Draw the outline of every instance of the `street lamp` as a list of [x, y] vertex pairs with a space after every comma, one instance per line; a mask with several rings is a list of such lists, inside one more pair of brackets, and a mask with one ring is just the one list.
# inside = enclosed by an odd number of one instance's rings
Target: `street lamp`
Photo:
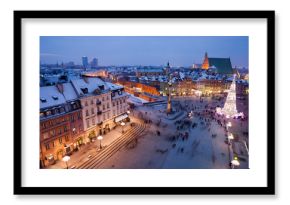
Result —
[[122, 133], [124, 133], [124, 129], [125, 123], [123, 122], [121, 123], [122, 129]]
[[237, 157], [233, 157], [235, 158], [231, 161], [232, 168], [233, 170], [235, 166], [239, 166], [240, 164], [240, 162], [239, 162]]
[[101, 141], [103, 138], [101, 135], [96, 138], [100, 141], [100, 150], [102, 148], [101, 143]]
[[130, 113], [129, 109], [127, 112], [128, 116]]
[[68, 162], [70, 159], [70, 157], [69, 156], [65, 156], [65, 158], [64, 156], [62, 160], [66, 163], [67, 168], [68, 170]]

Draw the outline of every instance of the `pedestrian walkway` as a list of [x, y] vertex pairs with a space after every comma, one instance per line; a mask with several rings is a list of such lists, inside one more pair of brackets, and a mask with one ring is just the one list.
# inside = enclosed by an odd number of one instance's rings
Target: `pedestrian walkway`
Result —
[[[70, 156], [70, 160], [68, 162], [68, 167], [71, 168], [75, 168], [75, 164], [79, 163], [82, 161], [86, 161], [90, 158], [98, 153], [100, 149], [100, 142], [99, 140], [95, 140], [93, 141], [85, 144], [81, 146], [80, 146], [79, 150], [75, 152]], [[137, 119], [133, 117], [130, 116], [131, 122], [126, 124], [123, 129], [121, 126], [118, 126], [105, 135], [103, 135], [103, 138], [101, 142], [101, 145], [103, 148], [108, 146], [109, 145], [115, 140], [121, 136], [122, 136], [122, 128], [126, 134], [131, 128], [129, 124], [137, 121]], [[49, 169], [63, 169], [67, 168], [66, 163], [61, 160], [59, 160], [53, 165], [51, 165], [45, 168]]]

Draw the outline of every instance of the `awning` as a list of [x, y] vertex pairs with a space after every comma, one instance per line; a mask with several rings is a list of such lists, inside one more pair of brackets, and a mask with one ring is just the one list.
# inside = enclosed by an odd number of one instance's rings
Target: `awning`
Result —
[[124, 114], [122, 115], [121, 115], [115, 118], [115, 122], [118, 122], [122, 120], [127, 118], [128, 116], [128, 114]]

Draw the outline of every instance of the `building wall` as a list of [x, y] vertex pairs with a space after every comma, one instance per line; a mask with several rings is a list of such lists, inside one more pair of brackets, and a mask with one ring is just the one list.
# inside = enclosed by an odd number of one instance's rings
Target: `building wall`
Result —
[[64, 115], [46, 120], [41, 121], [40, 124], [40, 146], [41, 158], [42, 166], [47, 166], [49, 163], [47, 159], [49, 155], [52, 155], [55, 161], [56, 160], [61, 159], [64, 155], [65, 153], [64, 146], [72, 143], [72, 141], [70, 133], [70, 114], [66, 113]]
[[128, 106], [127, 101], [128, 95], [123, 93], [123, 94], [119, 96], [116, 93], [114, 97], [111, 96], [111, 91], [103, 94], [94, 96], [83, 97], [81, 100], [82, 108], [82, 112], [84, 128], [84, 143], [89, 142], [90, 140], [89, 136], [91, 132], [94, 132], [96, 136], [106, 133], [116, 126], [116, 123], [114, 122], [114, 118], [124, 113], [128, 110]]

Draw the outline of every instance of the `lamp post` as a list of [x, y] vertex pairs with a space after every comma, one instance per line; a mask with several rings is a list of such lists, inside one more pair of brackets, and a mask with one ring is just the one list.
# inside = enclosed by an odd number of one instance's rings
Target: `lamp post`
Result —
[[101, 141], [103, 138], [101, 135], [96, 138], [100, 141], [100, 149], [102, 149], [101, 142]]
[[235, 166], [239, 166], [240, 164], [239, 160], [238, 162], [238, 157], [233, 157], [235, 158], [231, 161], [232, 169], [236, 168], [235, 167]]
[[121, 123], [122, 129], [122, 133], [124, 133], [124, 129], [125, 123], [123, 122]]
[[69, 156], [65, 156], [65, 158], [64, 156], [62, 160], [66, 163], [66, 167], [68, 170], [68, 162], [70, 159], [70, 157]]

